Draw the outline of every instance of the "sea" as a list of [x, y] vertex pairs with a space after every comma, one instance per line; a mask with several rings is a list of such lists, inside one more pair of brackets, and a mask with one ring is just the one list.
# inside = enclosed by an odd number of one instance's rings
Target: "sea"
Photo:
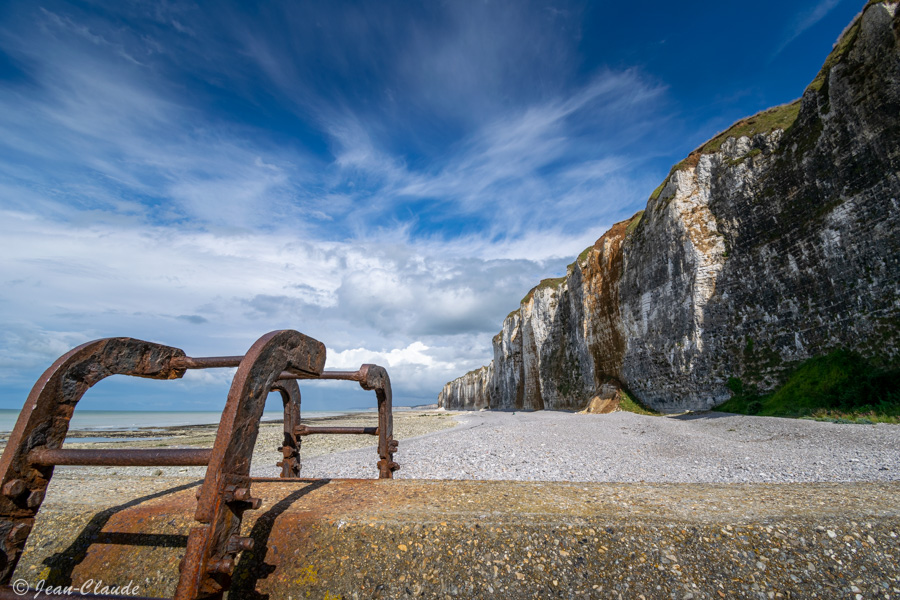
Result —
[[[70, 423], [69, 430], [92, 431], [135, 430], [141, 428], [154, 428], [193, 425], [216, 424], [221, 420], [221, 411], [117, 411], [95, 410], [76, 410]], [[0, 434], [11, 432], [14, 427], [20, 411], [16, 409], [0, 409]], [[369, 411], [363, 410], [329, 411], [311, 411], [302, 411], [302, 417], [305, 419], [329, 417]], [[283, 411], [265, 411], [261, 421], [276, 421], [283, 418]]]

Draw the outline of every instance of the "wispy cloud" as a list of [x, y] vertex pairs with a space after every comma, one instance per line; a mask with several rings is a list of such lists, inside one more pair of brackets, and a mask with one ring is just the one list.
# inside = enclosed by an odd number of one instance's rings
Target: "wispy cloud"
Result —
[[[240, 353], [262, 332], [290, 326], [323, 340], [337, 362], [384, 362], [392, 368], [397, 397], [431, 401], [446, 380], [489, 360], [490, 338], [527, 290], [540, 278], [563, 273], [567, 263], [615, 221], [638, 209], [657, 182], [647, 178], [633, 144], [666, 122], [660, 111], [667, 89], [635, 68], [578, 74], [570, 41], [578, 37], [578, 12], [546, 11], [526, 3], [442, 4], [385, 12], [364, 4], [341, 13], [315, 5], [302, 14], [286, 5], [262, 4], [256, 19], [243, 19], [234, 7], [194, 14], [189, 5], [117, 4], [102, 12], [54, 4], [19, 9], [0, 30], [0, 49], [27, 72], [27, 78], [0, 86], [0, 285], [0, 380], [19, 390], [54, 358], [76, 343], [103, 336], [128, 335], [172, 344], [198, 355]], [[326, 33], [318, 26], [327, 16], [332, 22]]]
[[780, 54], [785, 48], [806, 31], [815, 25], [830, 13], [842, 0], [820, 0], [808, 10], [799, 14], [786, 31], [781, 41], [775, 49], [770, 58], [771, 61]]

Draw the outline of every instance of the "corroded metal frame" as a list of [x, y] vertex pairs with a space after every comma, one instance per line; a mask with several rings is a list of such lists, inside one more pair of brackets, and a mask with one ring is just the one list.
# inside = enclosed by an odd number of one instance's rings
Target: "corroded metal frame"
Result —
[[[177, 348], [130, 338], [107, 338], [83, 344], [63, 355], [39, 378], [28, 397], [0, 461], [0, 598], [19, 596], [8, 585], [42, 503], [55, 465], [115, 465], [130, 466], [187, 465], [208, 466], [199, 492], [195, 519], [201, 524], [190, 531], [174, 599], [220, 598], [228, 590], [238, 553], [253, 547], [253, 539], [239, 536], [243, 511], [260, 507], [261, 501], [251, 496], [250, 464], [266, 399], [271, 390], [281, 393], [284, 406], [284, 439], [282, 447], [281, 478], [296, 478], [300, 471], [300, 436], [321, 433], [361, 433], [378, 435], [379, 478], [390, 478], [399, 467], [392, 459], [398, 443], [393, 440], [390, 379], [383, 368], [368, 364], [353, 372], [324, 372], [325, 345], [291, 329], [270, 332], [257, 340], [244, 356], [192, 358]], [[212, 449], [71, 450], [62, 448], [76, 404], [91, 386], [113, 374], [159, 379], [181, 379], [187, 369], [237, 367]], [[314, 428], [300, 424], [300, 391], [296, 379], [332, 379], [357, 381], [364, 389], [375, 391], [378, 403], [378, 428]]]

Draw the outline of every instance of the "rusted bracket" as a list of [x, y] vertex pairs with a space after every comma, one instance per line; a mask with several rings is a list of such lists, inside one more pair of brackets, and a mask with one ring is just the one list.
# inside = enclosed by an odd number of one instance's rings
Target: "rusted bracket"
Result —
[[[109, 338], [86, 343], [63, 355], [41, 376], [30, 393], [0, 461], [0, 599], [14, 593], [8, 585], [42, 502], [55, 465], [207, 465], [206, 477], [199, 491], [195, 519], [201, 524], [191, 530], [174, 599], [221, 598], [230, 585], [231, 575], [239, 552], [252, 548], [253, 540], [239, 536], [243, 511], [260, 508], [260, 501], [251, 496], [250, 464], [268, 392], [279, 391], [284, 405], [282, 479], [299, 476], [301, 436], [311, 433], [362, 433], [378, 435], [379, 478], [390, 478], [398, 466], [392, 459], [398, 443], [393, 440], [390, 381], [384, 368], [365, 364], [356, 372], [324, 372], [325, 345], [294, 330], [281, 330], [262, 335], [244, 356], [192, 358], [179, 349], [130, 338]], [[237, 367], [212, 449], [189, 449], [71, 450], [62, 448], [75, 406], [88, 389], [107, 376], [118, 374], [159, 379], [180, 379], [187, 369]], [[364, 389], [375, 391], [378, 403], [378, 428], [309, 428], [300, 424], [300, 391], [296, 379], [333, 379], [358, 381]]]
[[200, 492], [195, 519], [204, 524], [191, 530], [175, 596], [176, 600], [218, 597], [229, 588], [237, 553], [252, 541], [239, 535], [242, 515], [245, 510], [258, 508], [260, 501], [251, 496], [250, 479], [250, 464], [266, 399], [283, 372], [301, 373], [318, 377], [322, 372], [325, 360], [325, 347], [321, 343], [295, 331], [286, 330], [272, 332], [261, 337], [242, 359], [233, 380], [219, 425], [211, 457]]
[[[295, 428], [294, 433], [299, 436], [317, 433], [367, 434], [379, 436], [378, 451], [380, 459], [378, 463], [379, 478], [392, 478], [395, 471], [401, 466], [392, 459], [398, 448], [398, 442], [393, 439], [392, 398], [390, 379], [385, 368], [376, 365], [364, 364], [356, 371], [327, 371], [315, 378], [322, 379], [357, 381], [363, 389], [375, 392], [378, 406], [378, 428], [374, 431], [369, 428], [317, 428], [302, 426]], [[314, 378], [301, 374], [293, 375], [285, 373], [281, 375], [286, 378], [307, 379]]]

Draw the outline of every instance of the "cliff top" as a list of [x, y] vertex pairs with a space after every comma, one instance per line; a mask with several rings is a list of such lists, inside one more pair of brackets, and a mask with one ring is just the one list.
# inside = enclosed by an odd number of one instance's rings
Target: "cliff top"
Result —
[[[751, 137], [758, 134], [768, 133], [777, 129], [787, 131], [797, 118], [802, 104], [802, 97], [794, 101], [764, 110], [752, 116], [741, 119], [694, 150], [684, 159], [672, 167], [666, 178], [650, 195], [650, 200], [656, 200], [673, 172], [696, 166], [701, 155], [717, 152], [728, 138]], [[885, 0], [870, 0], [865, 7], [840, 35], [815, 78], [806, 88], [804, 96], [811, 92], [819, 92], [826, 83], [828, 73], [836, 65], [840, 63], [854, 45], [859, 31], [860, 20], [863, 13], [874, 5], [885, 3]]]
[[537, 291], [550, 288], [557, 289], [564, 284], [566, 280], [566, 276], [543, 279], [524, 296], [520, 302], [520, 304], [528, 302], [534, 295]]

